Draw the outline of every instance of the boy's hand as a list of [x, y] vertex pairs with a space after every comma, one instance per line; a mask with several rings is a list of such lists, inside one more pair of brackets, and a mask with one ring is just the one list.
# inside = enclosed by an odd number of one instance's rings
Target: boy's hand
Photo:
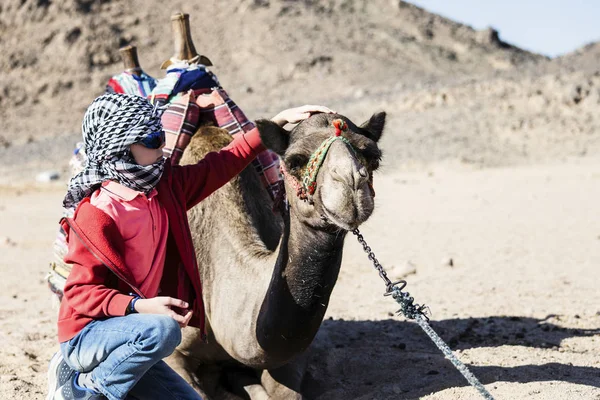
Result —
[[148, 299], [140, 299], [135, 302], [134, 308], [138, 313], [157, 314], [167, 315], [173, 318], [182, 328], [188, 325], [192, 315], [192, 311], [188, 309], [188, 303], [178, 299], [170, 297], [163, 296], [161, 297], [156, 297]]
[[310, 117], [312, 114], [321, 113], [334, 113], [336, 112], [324, 106], [314, 105], [305, 105], [300, 107], [287, 109], [279, 113], [270, 120], [282, 127], [288, 123], [295, 124]]
[[182, 329], [183, 328], [186, 327], [189, 323], [193, 314], [192, 310], [186, 309], [180, 309], [179, 315], [183, 317], [183, 321], [181, 321], [181, 323], [178, 319], [177, 321]]

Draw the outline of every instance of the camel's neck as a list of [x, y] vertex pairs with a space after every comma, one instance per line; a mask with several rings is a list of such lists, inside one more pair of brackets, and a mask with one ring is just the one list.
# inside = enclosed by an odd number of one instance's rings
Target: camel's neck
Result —
[[[189, 215], [190, 223], [194, 230], [194, 239], [205, 295], [205, 305], [214, 334], [226, 351], [240, 359], [256, 358], [255, 363], [265, 362], [276, 365], [303, 351], [311, 342], [319, 329], [340, 268], [345, 232], [329, 233], [314, 229], [299, 221], [293, 213], [284, 213], [284, 221], [273, 214], [267, 192], [262, 189], [260, 180], [253, 170], [245, 169], [239, 178], [201, 202]], [[255, 326], [255, 337], [243, 340], [239, 336], [249, 324]], [[250, 356], [240, 350], [252, 349], [256, 339], [260, 348]], [[246, 295], [231, 297], [236, 292]]]
[[286, 216], [285, 227], [271, 281], [259, 315], [257, 330], [258, 339], [262, 347], [277, 354], [298, 351], [308, 346], [313, 339], [323, 319], [333, 287], [337, 279], [341, 263], [345, 232], [333, 233], [315, 229], [299, 221], [293, 212]]

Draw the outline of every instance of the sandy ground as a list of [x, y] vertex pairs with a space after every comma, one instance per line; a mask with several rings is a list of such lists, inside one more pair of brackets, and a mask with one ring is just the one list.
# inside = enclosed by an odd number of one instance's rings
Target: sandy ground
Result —
[[[323, 103], [360, 122], [379, 109], [390, 113], [381, 145], [387, 163], [376, 177], [377, 211], [361, 230], [392, 278], [407, 278], [410, 294], [430, 307], [433, 327], [497, 399], [600, 399], [600, 295], [595, 287], [600, 283], [600, 224], [597, 213], [600, 190], [600, 43], [592, 44], [554, 61], [502, 43], [492, 30], [478, 31], [402, 2], [250, 0], [208, 1], [108, 0], [65, 1], [3, 0], [0, 12], [0, 66], [0, 164], [0, 400], [44, 399], [47, 363], [58, 347], [55, 337], [55, 308], [45, 282], [68, 172], [67, 159], [79, 135], [82, 114], [93, 98], [102, 92], [108, 78], [122, 70], [117, 48], [128, 43], [138, 46], [142, 66], [151, 76], [163, 77], [159, 64], [174, 53], [168, 18], [172, 12], [190, 12], [196, 48], [211, 58], [220, 81], [251, 119], [270, 116], [284, 108], [309, 103]], [[382, 296], [385, 287], [355, 239], [348, 236], [344, 263], [327, 315], [313, 346], [304, 390], [311, 399], [475, 399], [479, 397], [418, 326], [394, 315], [397, 305]], [[35, 183], [36, 174], [49, 171], [59, 172], [61, 180], [47, 184]]]
[[[497, 399], [600, 399], [600, 294], [597, 289], [600, 254], [600, 223], [596, 217], [600, 195], [600, 160], [589, 159], [551, 165], [474, 169], [468, 166], [437, 166], [420, 172], [389, 171], [376, 176], [377, 210], [361, 231], [392, 278], [405, 276], [409, 283], [407, 288], [419, 303], [426, 303], [432, 311], [432, 326]], [[311, 351], [311, 362], [304, 387], [312, 399], [475, 399], [479, 397], [418, 326], [392, 314], [397, 308], [391, 299], [383, 297], [384, 285], [351, 234], [347, 239], [343, 266], [327, 315]], [[55, 338], [55, 310], [44, 280], [65, 186], [63, 182], [44, 185], [0, 186], [0, 379], [0, 400], [41, 399], [45, 397], [47, 362], [58, 347]]]

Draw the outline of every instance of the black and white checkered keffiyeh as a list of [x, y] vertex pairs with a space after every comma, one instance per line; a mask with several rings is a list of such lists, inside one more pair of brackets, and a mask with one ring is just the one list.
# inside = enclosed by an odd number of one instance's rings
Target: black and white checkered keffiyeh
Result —
[[82, 199], [91, 195], [96, 188], [104, 181], [112, 180], [134, 190], [146, 193], [150, 192], [157, 184], [164, 169], [164, 158], [156, 163], [146, 166], [142, 166], [136, 163], [130, 152], [130, 145], [140, 141], [151, 133], [162, 130], [161, 117], [162, 110], [156, 108], [147, 100], [139, 96], [120, 94], [106, 94], [97, 98], [88, 108], [84, 116], [82, 128], [84, 146], [87, 157], [87, 162], [83, 170], [70, 180], [68, 190], [63, 202], [64, 208], [75, 208]]

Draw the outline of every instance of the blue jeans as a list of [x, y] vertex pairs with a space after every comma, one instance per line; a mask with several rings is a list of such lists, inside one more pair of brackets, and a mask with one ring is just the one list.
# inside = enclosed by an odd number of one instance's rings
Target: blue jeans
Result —
[[157, 399], [197, 400], [201, 398], [190, 385], [166, 364], [162, 359], [170, 355], [181, 341], [181, 327], [169, 316], [149, 314], [131, 314], [123, 317], [115, 317], [91, 322], [71, 340], [61, 343], [61, 351], [66, 362], [72, 369], [84, 373], [91, 372], [92, 379], [99, 390], [110, 400], [121, 400], [132, 396], [140, 400]]

